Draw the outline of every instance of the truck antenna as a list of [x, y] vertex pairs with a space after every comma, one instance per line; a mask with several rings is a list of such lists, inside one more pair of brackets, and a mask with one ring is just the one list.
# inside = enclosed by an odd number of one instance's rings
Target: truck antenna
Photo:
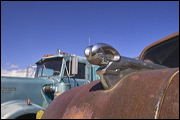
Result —
[[90, 36], [89, 38], [89, 47], [90, 45]]

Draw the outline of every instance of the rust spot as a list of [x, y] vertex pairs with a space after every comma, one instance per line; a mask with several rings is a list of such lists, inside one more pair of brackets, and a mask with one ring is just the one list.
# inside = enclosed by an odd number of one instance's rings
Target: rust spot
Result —
[[86, 119], [84, 118], [89, 119], [92, 117], [93, 112], [92, 112], [89, 104], [85, 104], [87, 105], [84, 105], [80, 107], [74, 106], [69, 109], [67, 109], [67, 113], [66, 111], [64, 115], [63, 114], [63, 119], [67, 119], [65, 118], [72, 119]]
[[135, 75], [130, 78], [133, 80], [138, 80], [140, 78], [139, 75]]
[[149, 94], [151, 95], [148, 97], [153, 98], [155, 97], [154, 94]]
[[173, 110], [175, 111], [179, 111], [179, 102], [178, 104], [177, 102], [173, 104]]
[[164, 69], [166, 70], [162, 70], [162, 73], [167, 73], [168, 71], [168, 69]]

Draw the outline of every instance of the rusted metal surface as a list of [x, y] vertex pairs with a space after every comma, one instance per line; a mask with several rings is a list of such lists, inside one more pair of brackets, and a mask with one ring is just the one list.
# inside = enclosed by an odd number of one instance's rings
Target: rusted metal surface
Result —
[[162, 105], [160, 106], [162, 106], [160, 110], [158, 118], [163, 119], [170, 118], [174, 119], [179, 118], [179, 79], [178, 81], [179, 77], [179, 73], [175, 74], [174, 73], [174, 78], [172, 75], [172, 79], [169, 85], [168, 87], [167, 85], [167, 89], [164, 94], [164, 100], [162, 101]]
[[161, 43], [169, 40], [170, 39], [179, 35], [179, 32], [175, 32], [174, 34], [170, 35], [159, 40], [149, 45], [145, 48], [143, 50], [140, 55], [138, 59], [141, 60], [143, 60], [143, 57], [146, 51], [152, 47], [157, 46], [155, 45], [161, 44]]
[[179, 119], [179, 68], [172, 68], [170, 69], [148, 70], [146, 71], [136, 72], [126, 76], [119, 81], [115, 86], [108, 90], [103, 90], [103, 86], [99, 80], [93, 82], [89, 84], [74, 88], [64, 93], [59, 96], [48, 106], [43, 115], [41, 119], [70, 119], [74, 118], [85, 119], [153, 119], [162, 118], [167, 119], [172, 118]]

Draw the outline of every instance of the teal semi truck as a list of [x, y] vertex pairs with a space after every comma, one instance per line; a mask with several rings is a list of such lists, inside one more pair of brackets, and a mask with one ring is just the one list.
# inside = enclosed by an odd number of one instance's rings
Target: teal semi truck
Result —
[[56, 55], [46, 55], [36, 63], [36, 70], [34, 78], [21, 77], [9, 77], [1, 76], [1, 119], [16, 119], [20, 118], [24, 119], [31, 118], [36, 118], [36, 113], [40, 110], [44, 110], [50, 103], [54, 99], [59, 95], [64, 92], [72, 88], [86, 84], [99, 79], [99, 77], [96, 73], [98, 66], [92, 65], [87, 61], [85, 57], [78, 56], [62, 52], [58, 49]]

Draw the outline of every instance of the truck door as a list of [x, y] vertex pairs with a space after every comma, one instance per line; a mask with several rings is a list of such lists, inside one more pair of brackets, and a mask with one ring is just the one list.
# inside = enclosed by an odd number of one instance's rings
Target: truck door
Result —
[[72, 68], [68, 66], [70, 65], [68, 60], [67, 62], [66, 60], [66, 66], [63, 78], [63, 81], [67, 83], [68, 82], [70, 82], [71, 86], [71, 88], [76, 87], [81, 85], [86, 84], [87, 80], [86, 82], [86, 63], [80, 62], [78, 62], [78, 70], [77, 74], [74, 75], [70, 74], [70, 75], [68, 74], [72, 72], [70, 72]]

